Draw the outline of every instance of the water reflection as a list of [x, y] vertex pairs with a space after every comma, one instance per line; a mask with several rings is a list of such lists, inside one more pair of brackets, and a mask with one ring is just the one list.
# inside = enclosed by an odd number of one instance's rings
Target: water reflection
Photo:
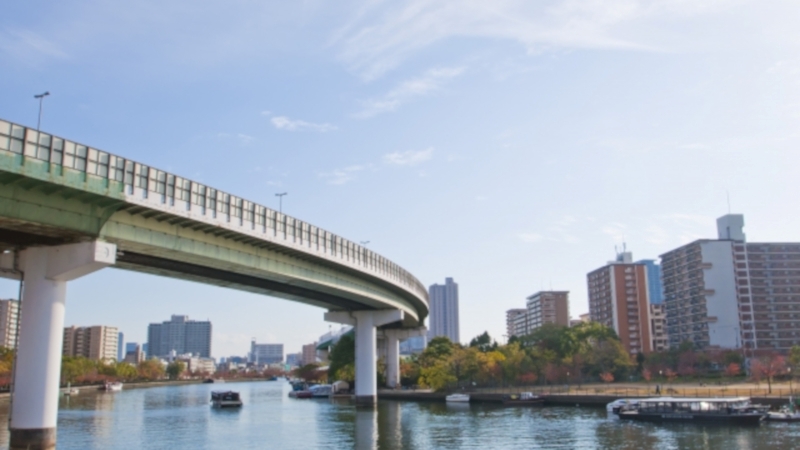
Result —
[[372, 450], [378, 448], [378, 414], [377, 405], [372, 406], [358, 406], [355, 410], [355, 448], [359, 450]]
[[[356, 407], [347, 400], [299, 400], [287, 398], [288, 384], [254, 382], [225, 384], [223, 389], [239, 391], [245, 404], [242, 409], [222, 410], [211, 408], [208, 402], [213, 385], [172, 386], [125, 390], [118, 393], [87, 391], [60, 402], [58, 439], [60, 449], [139, 448], [143, 449], [184, 448], [200, 449], [276, 447], [280, 448], [349, 449], [450, 449], [473, 448], [511, 449], [526, 448], [569, 449], [726, 449], [771, 450], [777, 448], [795, 448], [800, 438], [800, 427], [795, 424], [766, 424], [756, 428], [715, 427], [646, 424], [608, 419], [603, 409], [566, 407], [536, 408], [504, 408], [495, 406], [381, 401], [376, 407]], [[8, 419], [8, 400], [0, 400], [0, 422]], [[0, 444], [7, 444], [8, 431], [0, 426]]]
[[403, 448], [411, 444], [404, 442], [402, 425], [403, 413], [402, 403], [398, 402], [384, 402], [379, 405], [379, 411], [376, 412], [378, 427], [378, 440], [379, 448], [385, 449], [396, 448]]

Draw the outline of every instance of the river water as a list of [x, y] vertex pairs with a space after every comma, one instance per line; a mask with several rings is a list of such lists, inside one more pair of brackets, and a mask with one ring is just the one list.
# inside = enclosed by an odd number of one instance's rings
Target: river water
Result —
[[[607, 417], [604, 409], [580, 407], [512, 408], [477, 405], [383, 401], [375, 408], [357, 408], [346, 401], [288, 399], [289, 384], [284, 381], [208, 385], [202, 384], [131, 389], [111, 394], [84, 390], [77, 397], [61, 399], [58, 426], [58, 449], [256, 449], [271, 448], [294, 449], [540, 449], [742, 449], [765, 450], [800, 448], [800, 424], [766, 424], [753, 428], [718, 426], [666, 425], [630, 423]], [[210, 390], [239, 390], [245, 405], [241, 410], [216, 410], [209, 406]], [[7, 420], [8, 404], [6, 399], [0, 406], [0, 420]], [[8, 431], [1, 429], [0, 442], [7, 446]]]

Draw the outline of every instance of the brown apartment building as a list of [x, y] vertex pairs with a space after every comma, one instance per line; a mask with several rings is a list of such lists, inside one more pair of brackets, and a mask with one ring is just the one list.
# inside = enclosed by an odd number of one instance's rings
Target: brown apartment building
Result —
[[551, 323], [564, 326], [569, 326], [569, 306], [568, 291], [541, 291], [527, 297], [527, 313], [525, 316], [527, 328], [525, 335], [545, 324]]
[[81, 327], [72, 326], [64, 329], [63, 356], [81, 356], [89, 359], [104, 360], [116, 360], [118, 355], [118, 329], [114, 327], [103, 326]]
[[[616, 260], [587, 274], [590, 316], [592, 321], [608, 326], [616, 331], [624, 347], [630, 354], [649, 353], [656, 349], [657, 341], [662, 347], [666, 340], [663, 334], [663, 314], [654, 314], [660, 311], [661, 305], [651, 305], [649, 300], [648, 277], [646, 264], [632, 262], [632, 253], [623, 252], [618, 255]], [[654, 342], [653, 327], [658, 327], [660, 336]]]

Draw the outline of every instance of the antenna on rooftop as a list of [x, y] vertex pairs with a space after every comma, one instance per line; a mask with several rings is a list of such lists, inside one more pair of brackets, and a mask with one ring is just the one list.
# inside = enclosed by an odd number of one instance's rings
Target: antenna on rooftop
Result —
[[726, 189], [727, 204], [728, 210], [728, 214], [731, 214], [731, 210], [730, 199], [729, 191], [727, 190]]

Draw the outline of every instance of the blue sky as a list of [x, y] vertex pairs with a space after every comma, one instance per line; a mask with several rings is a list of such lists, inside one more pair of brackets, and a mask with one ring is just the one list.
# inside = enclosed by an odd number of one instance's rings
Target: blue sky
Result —
[[[499, 338], [504, 332], [504, 310], [524, 305], [525, 297], [543, 288], [570, 290], [572, 315], [588, 312], [585, 275], [614, 257], [614, 246], [625, 242], [636, 258], [651, 258], [699, 237], [715, 237], [714, 219], [727, 212], [726, 192], [734, 212], [744, 213], [749, 241], [800, 241], [797, 229], [800, 150], [800, 5], [795, 1], [716, 0], [382, 1], [137, 1], [12, 1], [0, 17], [0, 118], [35, 126], [38, 105], [32, 95], [47, 90], [42, 129], [170, 171], [276, 208], [275, 192], [287, 192], [283, 211], [355, 241], [370, 241], [370, 247], [407, 268], [428, 286], [452, 275], [461, 287], [461, 336], [465, 340], [486, 330]], [[144, 341], [147, 324], [179, 313], [214, 322], [213, 355], [245, 354], [251, 336], [263, 342], [283, 342], [291, 352], [328, 330], [320, 309], [251, 294], [109, 269], [69, 284], [67, 325], [118, 325], [129, 340]], [[0, 282], [0, 296], [15, 296], [15, 283]]]

